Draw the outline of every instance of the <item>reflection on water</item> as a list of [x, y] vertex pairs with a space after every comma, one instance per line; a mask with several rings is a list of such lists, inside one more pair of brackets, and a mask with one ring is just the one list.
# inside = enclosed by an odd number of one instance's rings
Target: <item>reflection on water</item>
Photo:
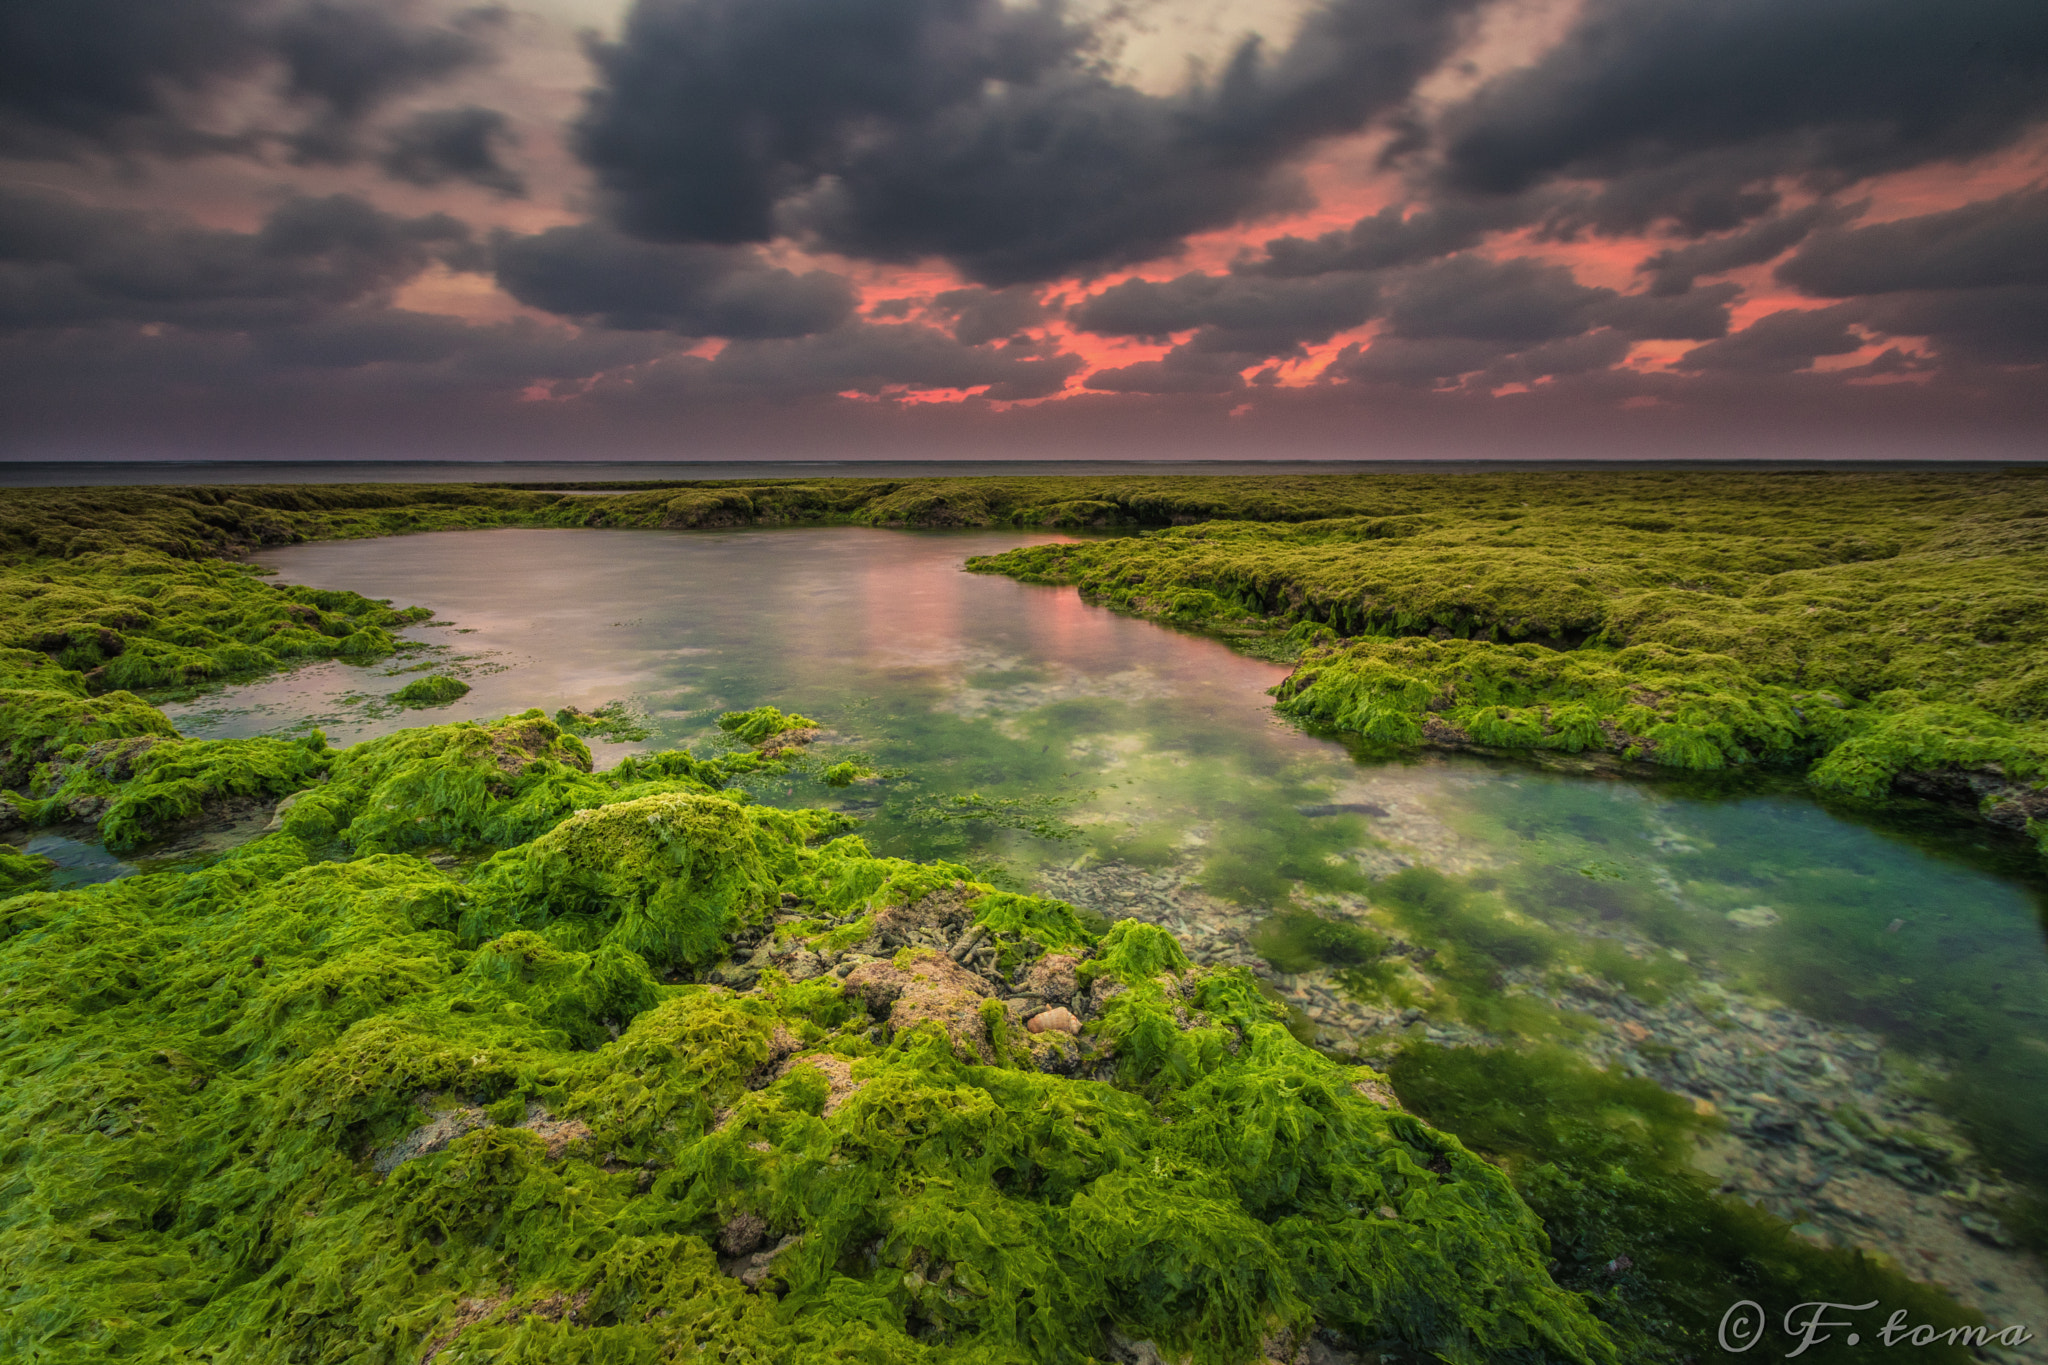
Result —
[[[1280, 720], [1264, 694], [1285, 669], [1081, 603], [1075, 592], [962, 573], [964, 558], [1045, 536], [827, 529], [715, 532], [500, 530], [294, 547], [258, 556], [288, 580], [433, 606], [443, 622], [407, 632], [440, 651], [433, 660], [464, 674], [474, 690], [449, 708], [376, 717], [351, 697], [392, 691], [404, 678], [334, 663], [206, 699], [176, 713], [187, 732], [225, 737], [320, 723], [337, 744], [413, 723], [629, 699], [651, 716], [656, 744], [717, 744], [716, 713], [769, 703], [817, 717], [889, 777], [838, 792], [805, 775], [760, 786], [759, 799], [856, 810], [876, 851], [953, 859], [1104, 911], [1167, 923], [1206, 960], [1256, 964], [1324, 1045], [1368, 1055], [1415, 1035], [1450, 1044], [1552, 1042], [1658, 1082], [1729, 1125], [1708, 1159], [1725, 1186], [1798, 1222], [1811, 1237], [1879, 1248], [2004, 1320], [2048, 1324], [2040, 1275], [1997, 1222], [1998, 1171], [2039, 1182], [2048, 1170], [2048, 986], [2037, 866], [1972, 830], [1833, 813], [1770, 783], [1641, 782], [1447, 757], [1380, 762]], [[596, 745], [606, 762], [630, 746]]]

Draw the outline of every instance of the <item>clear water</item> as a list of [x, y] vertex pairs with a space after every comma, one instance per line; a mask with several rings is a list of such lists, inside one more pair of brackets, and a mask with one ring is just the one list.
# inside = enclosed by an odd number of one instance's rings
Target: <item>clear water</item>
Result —
[[[1400, 760], [1360, 753], [1275, 717], [1266, 692], [1287, 669], [1082, 603], [1075, 592], [962, 572], [964, 558], [1050, 536], [825, 528], [712, 532], [501, 530], [300, 546], [258, 556], [284, 579], [431, 606], [441, 622], [407, 632], [429, 652], [368, 669], [329, 664], [172, 708], [188, 734], [284, 733], [317, 722], [339, 744], [410, 724], [628, 699], [655, 730], [645, 745], [595, 745], [605, 762], [634, 747], [718, 745], [717, 713], [769, 703], [818, 718], [837, 735], [820, 757], [861, 754], [890, 777], [837, 791], [806, 775], [761, 785], [760, 800], [841, 806], [862, 815], [876, 851], [955, 860], [1101, 910], [1167, 922], [1212, 958], [1243, 960], [1270, 914], [1292, 903], [1401, 937], [1370, 884], [1412, 866], [1456, 877], [1470, 897], [1465, 920], [1431, 927], [1448, 954], [1391, 983], [1320, 969], [1274, 978], [1324, 1044], [1365, 1049], [1403, 1029], [1454, 1043], [1543, 1039], [1652, 1077], [1729, 1117], [1728, 1186], [1833, 1240], [1877, 1247], [1980, 1304], [1992, 1320], [2048, 1322], [2039, 1268], [1983, 1227], [1970, 1172], [1988, 1166], [2039, 1183], [2048, 1172], [2048, 971], [2040, 868], [2026, 849], [1933, 813], [1830, 811], [1782, 781], [1650, 782], [1445, 756]], [[1488, 1003], [1446, 1008], [1427, 983], [1442, 961], [1483, 950], [1500, 964]], [[391, 713], [374, 702], [426, 665], [462, 673], [475, 689], [453, 706]], [[1953, 1170], [1912, 1146], [1864, 1140], [1886, 1130], [1975, 1151]]]

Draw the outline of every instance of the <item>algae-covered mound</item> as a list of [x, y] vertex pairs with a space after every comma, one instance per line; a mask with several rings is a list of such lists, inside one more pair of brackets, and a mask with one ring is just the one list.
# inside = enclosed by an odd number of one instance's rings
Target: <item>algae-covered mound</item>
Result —
[[[535, 711], [492, 724], [435, 726], [340, 750], [304, 749], [325, 768], [268, 833], [203, 868], [0, 900], [0, 1284], [0, 1355], [50, 1364], [115, 1360], [360, 1361], [1082, 1362], [1108, 1358], [1114, 1334], [1207, 1365], [1286, 1355], [1314, 1330], [1393, 1360], [1617, 1361], [1586, 1300], [1551, 1282], [1543, 1230], [1500, 1172], [1420, 1121], [1368, 1099], [1368, 1076], [1302, 1047], [1248, 974], [1193, 966], [1163, 929], [1126, 921], [1101, 934], [1064, 903], [995, 891], [960, 868], [875, 857], [835, 814], [762, 808], [721, 788], [732, 774], [779, 759], [655, 754], [594, 773], [579, 742]], [[491, 852], [467, 877], [401, 850], [437, 843]]]
[[0, 896], [10, 896], [34, 886], [46, 876], [53, 866], [51, 860], [25, 852], [8, 844], [0, 843]]
[[396, 645], [390, 629], [427, 617], [418, 609], [399, 610], [350, 592], [270, 584], [242, 565], [181, 559], [140, 550], [86, 552], [74, 558], [17, 560], [0, 569], [0, 648], [40, 654], [60, 668], [82, 673], [88, 694], [189, 687], [215, 679], [253, 676], [310, 660], [337, 658], [364, 662], [390, 654]]
[[401, 706], [412, 708], [428, 708], [446, 705], [468, 694], [471, 689], [468, 684], [455, 677], [434, 673], [406, 684], [391, 694], [391, 700]]
[[1116, 540], [1028, 547], [969, 564], [1032, 582], [1076, 583], [1090, 599], [1143, 615], [1212, 628], [1257, 647], [1299, 649], [1299, 668], [1280, 690], [1282, 710], [1386, 743], [1596, 753], [1690, 770], [1764, 761], [1800, 762], [1822, 788], [1873, 796], [1897, 787], [1965, 802], [2015, 830], [2048, 815], [2048, 481], [2017, 472], [1973, 475], [1744, 475], [1619, 473], [1375, 479], [1371, 514], [1279, 525], [1225, 520]]
[[717, 720], [719, 727], [751, 745], [767, 745], [782, 737], [820, 728], [818, 722], [798, 714], [784, 714], [771, 704], [745, 711], [724, 713]]

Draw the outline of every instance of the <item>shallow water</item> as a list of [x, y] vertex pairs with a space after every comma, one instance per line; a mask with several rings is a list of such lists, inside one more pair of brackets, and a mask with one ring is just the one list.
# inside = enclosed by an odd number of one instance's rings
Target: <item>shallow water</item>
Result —
[[[337, 744], [415, 724], [628, 699], [655, 731], [645, 745], [594, 744], [604, 763], [633, 748], [721, 744], [716, 714], [768, 703], [816, 717], [835, 733], [818, 757], [865, 756], [885, 778], [835, 791], [810, 774], [760, 785], [759, 799], [855, 810], [877, 852], [952, 859], [1097, 909], [1165, 922], [1211, 960], [1252, 962], [1262, 922], [1289, 903], [1439, 949], [1418, 949], [1373, 980], [1308, 963], [1298, 976], [1262, 970], [1302, 1009], [1301, 1030], [1344, 1052], [1415, 1034], [1451, 1044], [1548, 1040], [1652, 1078], [1728, 1119], [1729, 1135], [1710, 1156], [1729, 1191], [1762, 1202], [1819, 1238], [1881, 1249], [2005, 1321], [2048, 1327], [2048, 1301], [2036, 1263], [2006, 1248], [1983, 1198], [1991, 1168], [2038, 1183], [2048, 1171], [2048, 961], [2039, 866], [2017, 845], [1930, 812], [1829, 812], [1785, 781], [1651, 782], [1446, 756], [1386, 761], [1280, 720], [1264, 692], [1287, 672], [1221, 645], [1088, 606], [1073, 592], [962, 572], [965, 557], [1051, 536], [824, 528], [711, 532], [496, 530], [293, 547], [257, 556], [284, 579], [431, 606], [442, 621], [406, 632], [429, 651], [367, 669], [332, 663], [169, 709], [185, 732], [217, 738], [322, 725]], [[1435, 919], [1389, 912], [1372, 881], [1417, 866], [1449, 874], [1464, 900]], [[429, 665], [463, 674], [475, 689], [453, 706], [396, 712], [374, 701]]]

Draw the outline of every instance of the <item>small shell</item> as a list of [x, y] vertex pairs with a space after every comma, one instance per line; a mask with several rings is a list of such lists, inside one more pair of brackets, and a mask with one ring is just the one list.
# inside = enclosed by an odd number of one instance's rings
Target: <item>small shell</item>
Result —
[[1077, 1035], [1081, 1028], [1080, 1021], [1065, 1007], [1056, 1007], [1033, 1016], [1027, 1023], [1027, 1029], [1035, 1034], [1056, 1030]]

